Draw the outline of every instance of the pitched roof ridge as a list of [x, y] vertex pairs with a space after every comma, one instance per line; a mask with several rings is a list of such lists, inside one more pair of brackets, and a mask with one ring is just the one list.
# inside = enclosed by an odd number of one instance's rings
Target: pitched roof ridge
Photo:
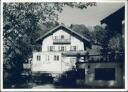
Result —
[[83, 39], [88, 40], [86, 41], [90, 42], [90, 39], [87, 38], [80, 34], [69, 28], [64, 25], [61, 24], [59, 25], [54, 28], [50, 30], [40, 37], [36, 39], [36, 42], [40, 40], [44, 37], [51, 33], [53, 31], [60, 27], [63, 27], [69, 30], [79, 36]]

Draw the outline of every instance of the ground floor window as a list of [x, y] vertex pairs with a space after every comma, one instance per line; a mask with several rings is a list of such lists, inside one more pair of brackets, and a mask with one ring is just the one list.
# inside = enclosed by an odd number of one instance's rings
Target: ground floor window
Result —
[[59, 55], [54, 55], [54, 59], [55, 61], [59, 61]]
[[45, 55], [45, 61], [50, 61], [50, 60], [49, 56], [50, 57], [47, 53], [47, 55]]
[[115, 68], [96, 68], [95, 71], [95, 80], [115, 80]]
[[39, 55], [37, 55], [37, 61], [40, 61], [41, 60], [41, 56]]

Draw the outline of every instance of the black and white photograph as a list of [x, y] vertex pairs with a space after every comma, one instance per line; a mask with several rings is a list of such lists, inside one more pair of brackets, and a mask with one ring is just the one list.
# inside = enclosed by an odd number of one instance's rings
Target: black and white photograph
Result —
[[126, 35], [126, 6], [127, 1], [123, 0], [119, 2], [117, 0], [112, 2], [111, 1], [105, 2], [99, 2], [97, 1], [89, 2], [89, 0], [85, 2], [37, 2], [9, 2], [3, 1], [1, 5], [2, 9], [2, 16], [1, 25], [2, 23], [1, 31], [2, 40], [1, 49], [1, 68], [2, 72], [1, 79], [2, 89], [9, 90], [13, 89], [24, 90], [29, 90], [62, 89], [80, 89], [84, 90], [89, 89], [114, 89], [118, 90], [122, 89], [126, 89], [126, 43], [125, 39]]

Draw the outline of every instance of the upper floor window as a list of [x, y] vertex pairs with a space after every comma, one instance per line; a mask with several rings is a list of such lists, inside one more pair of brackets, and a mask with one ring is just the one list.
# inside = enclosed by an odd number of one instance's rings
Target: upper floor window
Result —
[[39, 55], [37, 55], [37, 61], [40, 61], [41, 60], [41, 56]]
[[62, 34], [63, 35], [53, 36], [53, 44], [70, 44], [71, 42], [71, 41], [70, 37]]
[[66, 46], [58, 46], [58, 50], [61, 51], [66, 51]]
[[48, 51], [54, 51], [54, 46], [48, 46]]
[[59, 39], [58, 38], [58, 36], [53, 36], [53, 40]]
[[71, 51], [76, 51], [77, 50], [77, 46], [71, 46]]
[[64, 46], [61, 46], [61, 51], [64, 51]]
[[45, 63], [49, 63], [50, 59], [50, 55], [46, 54], [45, 57]]

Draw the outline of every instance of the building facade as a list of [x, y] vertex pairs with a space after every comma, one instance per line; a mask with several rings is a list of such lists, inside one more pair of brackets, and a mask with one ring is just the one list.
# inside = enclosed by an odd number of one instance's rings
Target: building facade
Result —
[[[37, 52], [33, 52], [32, 69], [33, 72], [39, 72], [56, 73], [62, 73], [66, 71], [71, 70], [76, 67], [76, 64], [75, 64], [78, 60], [82, 62], [85, 58], [84, 56], [87, 52], [87, 49], [90, 48], [91, 45], [90, 40], [74, 31], [70, 29], [65, 27], [65, 26], [60, 25], [53, 29], [48, 32], [36, 40], [37, 43], [40, 44], [41, 44], [41, 51]], [[78, 56], [82, 56], [83, 55], [83, 57], [78, 58]]]

